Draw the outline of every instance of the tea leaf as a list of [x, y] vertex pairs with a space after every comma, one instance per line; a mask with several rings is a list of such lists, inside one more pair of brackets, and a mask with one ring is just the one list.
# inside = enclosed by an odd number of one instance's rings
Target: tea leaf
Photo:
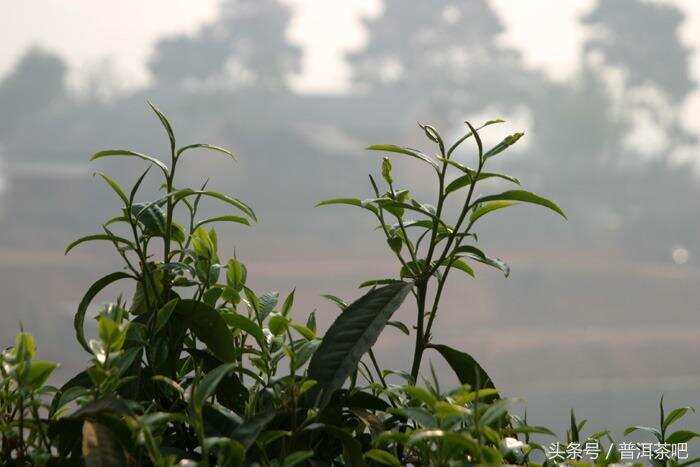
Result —
[[78, 306], [78, 309], [74, 317], [74, 328], [76, 332], [76, 338], [80, 344], [87, 352], [92, 353], [84, 337], [84, 324], [85, 314], [90, 303], [95, 296], [104, 288], [112, 283], [125, 278], [132, 278], [134, 277], [124, 272], [118, 271], [120, 272], [114, 272], [103, 277], [94, 283], [88, 290]]
[[222, 361], [227, 362], [231, 362], [235, 360], [236, 354], [233, 343], [233, 337], [224, 319], [220, 313], [207, 304], [190, 299], [179, 300], [174, 311], [183, 320], [186, 326], [192, 330], [196, 337], [206, 344], [208, 349], [218, 358]]
[[688, 411], [694, 411], [693, 407], [681, 407], [673, 410], [667, 415], [662, 424], [662, 430], [665, 431], [671, 425], [682, 418]]
[[[430, 344], [429, 347], [435, 349], [442, 355], [455, 373], [462, 384], [468, 384], [473, 388], [479, 389], [488, 388], [494, 388], [493, 382], [484, 369], [468, 354], [454, 349], [448, 346], [439, 344]], [[477, 373], [478, 377], [480, 387], [477, 387]]]
[[400, 467], [401, 465], [400, 461], [396, 457], [390, 453], [386, 451], [378, 449], [371, 449], [365, 453], [365, 457], [366, 457], [374, 462], [384, 465], [392, 467]]
[[236, 367], [236, 363], [225, 363], [207, 373], [199, 382], [196, 386], [193, 392], [192, 403], [197, 410], [201, 410], [204, 402], [216, 392], [217, 387], [223, 378]]
[[129, 205], [129, 201], [126, 195], [117, 182], [105, 174], [101, 172], [97, 172], [98, 175], [105, 180], [108, 184], [123, 201], [125, 205]]
[[136, 157], [149, 162], [159, 167], [163, 173], [167, 175], [168, 171], [168, 167], [164, 163], [153, 157], [140, 153], [128, 150], [120, 149], [112, 149], [110, 150], [104, 150], [93, 154], [90, 159], [92, 161], [102, 158], [107, 157], [121, 156], [122, 157]]
[[207, 149], [225, 154], [229, 156], [232, 160], [236, 161], [236, 156], [230, 151], [224, 148], [208, 144], [202, 143], [194, 144], [185, 146], [179, 149], [176, 154], [178, 157], [184, 152], [188, 150], [198, 148]]
[[171, 150], [174, 152], [176, 144], [174, 132], [170, 123], [163, 113], [149, 100], [146, 100], [148, 104], [157, 116], [166, 131], [170, 142]]
[[195, 229], [199, 227], [208, 223], [219, 222], [230, 222], [242, 224], [250, 227], [250, 221], [247, 219], [242, 217], [229, 215], [223, 215], [225, 216], [220, 216], [208, 218], [198, 222], [194, 225]]
[[470, 185], [475, 181], [479, 181], [490, 178], [499, 178], [519, 185], [520, 183], [518, 179], [504, 174], [484, 172], [481, 172], [477, 178], [476, 172], [470, 169], [464, 168], [468, 173], [457, 178], [447, 185], [445, 189], [445, 194], [448, 194]]
[[360, 207], [362, 206], [362, 200], [355, 198], [335, 198], [331, 199], [324, 200], [314, 205], [317, 207], [328, 205], [336, 205], [340, 204], [349, 205]]
[[520, 201], [543, 206], [548, 208], [556, 212], [566, 219], [566, 215], [564, 213], [554, 202], [524, 190], [511, 190], [499, 194], [486, 196], [479, 199], [472, 204], [476, 205], [490, 201]]
[[105, 240], [118, 243], [124, 244], [133, 248], [133, 243], [128, 240], [114, 235], [108, 234], [95, 234], [82, 237], [70, 243], [66, 248], [64, 254], [66, 254], [72, 250], [72, 249], [80, 244], [90, 241], [101, 240]]
[[328, 401], [333, 391], [340, 388], [349, 375], [353, 372], [362, 356], [372, 347], [391, 316], [399, 307], [411, 289], [412, 285], [404, 282], [386, 286], [372, 291], [353, 303], [336, 319], [327, 332], [318, 350], [313, 356], [309, 365], [309, 377], [319, 382], [319, 386], [325, 390], [324, 402]]
[[375, 151], [381, 151], [402, 154], [410, 156], [421, 160], [431, 165], [436, 171], [440, 168], [437, 163], [429, 157], [418, 150], [410, 148], [397, 146], [390, 144], [377, 144], [369, 146], [365, 149]]
[[476, 205], [476, 208], [472, 212], [470, 216], [470, 222], [474, 222], [481, 217], [486, 214], [492, 211], [505, 208], [519, 203], [512, 201], [501, 200], [499, 201], [492, 201], [483, 203]]

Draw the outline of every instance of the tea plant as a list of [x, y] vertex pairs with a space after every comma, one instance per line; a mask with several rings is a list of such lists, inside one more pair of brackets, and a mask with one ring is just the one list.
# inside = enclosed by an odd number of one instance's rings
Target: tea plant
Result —
[[[371, 212], [399, 266], [395, 277], [373, 279], [360, 284], [371, 289], [352, 304], [332, 295], [324, 295], [342, 310], [323, 337], [317, 333], [315, 313], [300, 318], [294, 312], [294, 289], [281, 300], [277, 292], [255, 292], [243, 262], [237, 257], [221, 259], [214, 223], [227, 222], [250, 227], [257, 219], [252, 209], [241, 200], [206, 188], [179, 187], [176, 175], [179, 160], [200, 148], [234, 158], [229, 150], [207, 144], [178, 145], [171, 123], [156, 107], [148, 103], [164, 128], [168, 143], [167, 163], [150, 155], [122, 149], [100, 151], [91, 158], [124, 157], [144, 160], [149, 165], [128, 191], [105, 173], [97, 172], [122, 203], [121, 212], [103, 222], [101, 232], [78, 239], [67, 246], [66, 253], [88, 241], [110, 243], [123, 262], [123, 268], [98, 279], [82, 298], [74, 319], [76, 339], [89, 356], [88, 367], [58, 389], [45, 384], [57, 365], [36, 359], [32, 336], [21, 331], [14, 345], [1, 354], [2, 382], [0, 389], [1, 450], [5, 465], [168, 466], [420, 465], [441, 466], [510, 463], [526, 465], [543, 459], [546, 448], [531, 437], [555, 436], [548, 428], [530, 425], [510, 409], [516, 401], [502, 397], [486, 372], [469, 354], [436, 342], [432, 338], [448, 276], [454, 269], [473, 277], [475, 262], [494, 267], [508, 275], [508, 265], [478, 249], [475, 228], [486, 214], [520, 203], [538, 204], [565, 216], [556, 203], [519, 188], [495, 194], [480, 194], [481, 180], [496, 179], [519, 185], [516, 178], [484, 170], [489, 160], [517, 142], [523, 134], [515, 133], [487, 151], [478, 132], [498, 119], [475, 128], [467, 122], [468, 132], [448, 147], [433, 126], [420, 125], [435, 150], [435, 155], [395, 145], [374, 145], [368, 149], [416, 158], [435, 173], [438, 190], [434, 207], [417, 199], [395, 180], [388, 157], [381, 163], [382, 189], [371, 175], [372, 199], [341, 198], [322, 201], [319, 205], [346, 204]], [[372, 349], [386, 325], [408, 334], [415, 330], [413, 358], [407, 371], [382, 369]], [[105, 288], [125, 280], [133, 291], [130, 301], [119, 297], [96, 312], [96, 338], [88, 338], [84, 323], [92, 302]], [[456, 389], [444, 390], [431, 365], [429, 378], [421, 378], [423, 354], [432, 349], [442, 355], [462, 383]], [[666, 435], [669, 426], [688, 412], [686, 407], [662, 415], [660, 429], [635, 427], [651, 432], [662, 442], [688, 442], [699, 435], [686, 429]], [[141, 187], [154, 167], [161, 179], [162, 194], [155, 199], [141, 199]], [[415, 298], [415, 323], [407, 324], [390, 319], [409, 294]], [[455, 161], [454, 153], [468, 139], [476, 144], [474, 169]], [[208, 200], [223, 203], [231, 212], [200, 219], [200, 204]], [[582, 425], [573, 415], [566, 442], [580, 442]], [[607, 432], [597, 432], [585, 439], [614, 441]], [[595, 463], [605, 465], [621, 461], [615, 453]], [[670, 465], [688, 465], [693, 462], [670, 457]], [[580, 455], [559, 460], [568, 463], [582, 463]], [[448, 215], [453, 201], [458, 210], [454, 219]]]

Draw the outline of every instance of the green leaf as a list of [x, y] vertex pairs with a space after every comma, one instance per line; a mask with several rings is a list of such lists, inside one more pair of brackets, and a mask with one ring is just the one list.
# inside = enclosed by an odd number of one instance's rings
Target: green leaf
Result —
[[269, 319], [268, 324], [270, 331], [274, 336], [279, 336], [287, 331], [290, 320], [286, 317], [280, 314], [275, 313], [271, 314]]
[[397, 409], [390, 409], [391, 413], [397, 414], [414, 421], [426, 428], [437, 427], [437, 421], [433, 414], [423, 407], [401, 407]]
[[311, 359], [308, 373], [310, 378], [316, 380], [325, 391], [324, 398], [325, 405], [334, 391], [340, 388], [349, 375], [354, 371], [361, 357], [373, 346], [381, 332], [392, 315], [399, 307], [411, 289], [412, 284], [406, 283], [397, 283], [373, 290], [350, 305], [335, 321], [328, 330], [318, 350]]
[[43, 386], [58, 365], [56, 363], [42, 360], [34, 360], [29, 363], [29, 369], [24, 380], [27, 385], [32, 388], [37, 389]]
[[386, 285], [399, 283], [404, 282], [400, 280], [388, 278], [389, 279], [376, 279], [370, 280], [363, 282], [359, 285], [359, 288], [372, 287], [379, 285]]
[[415, 149], [388, 144], [376, 144], [370, 146], [366, 148], [367, 150], [388, 152], [407, 155], [421, 160], [427, 163], [432, 166], [435, 170], [439, 169], [438, 163], [420, 151]]
[[84, 420], [82, 430], [82, 454], [84, 463], [86, 467], [120, 467], [126, 465], [126, 457], [122, 448], [116, 437], [106, 425], [88, 420]]
[[107, 157], [121, 156], [132, 157], [136, 157], [149, 162], [157, 166], [167, 175], [168, 171], [168, 167], [163, 163], [157, 159], [147, 155], [140, 153], [128, 150], [120, 149], [114, 149], [112, 150], [104, 150], [93, 154], [90, 159], [92, 161], [102, 158]]
[[201, 410], [202, 407], [207, 399], [214, 395], [219, 384], [225, 376], [236, 368], [236, 362], [225, 363], [208, 372], [199, 382], [194, 389], [192, 397], [192, 403], [197, 410]]
[[185, 299], [179, 301], [175, 308], [174, 312], [183, 320], [185, 324], [196, 336], [200, 340], [206, 344], [209, 351], [222, 361], [227, 362], [233, 362], [236, 358], [236, 352], [233, 343], [233, 336], [221, 314], [216, 310], [210, 306], [204, 303], [189, 299]]
[[223, 215], [225, 216], [220, 216], [208, 218], [198, 222], [195, 225], [195, 229], [201, 226], [209, 223], [218, 222], [230, 222], [242, 224], [247, 226], [251, 225], [249, 220], [245, 218], [237, 216], [227, 215]]
[[306, 326], [296, 323], [292, 322], [288, 324], [308, 341], [315, 339], [315, 332], [310, 329]]
[[[461, 384], [467, 384], [476, 389], [491, 388], [495, 387], [491, 379], [483, 368], [468, 354], [454, 349], [448, 346], [439, 344], [430, 344], [429, 347], [438, 351], [445, 359], [457, 376]], [[477, 373], [479, 382], [480, 387], [477, 388]]]
[[465, 254], [470, 258], [474, 260], [493, 267], [502, 271], [507, 278], [510, 272], [510, 267], [502, 259], [489, 257], [482, 251], [478, 248], [472, 245], [462, 245], [454, 250], [455, 255]]
[[473, 269], [465, 262], [458, 258], [454, 258], [449, 264], [450, 264], [452, 268], [460, 270], [472, 277], [476, 277], [475, 276]]
[[502, 209], [514, 205], [519, 204], [514, 201], [501, 200], [496, 201], [492, 201], [478, 204], [475, 208], [470, 215], [470, 222], [474, 222], [481, 217], [486, 214], [492, 211]]
[[155, 332], [158, 333], [168, 322], [173, 311], [179, 302], [179, 298], [174, 298], [166, 303], [165, 305], [158, 310], [156, 319], [156, 323]]
[[402, 332], [407, 335], [411, 335], [408, 327], [403, 322], [399, 321], [388, 321], [387, 324], [389, 326], [394, 327]]
[[400, 461], [396, 457], [390, 453], [386, 451], [378, 449], [371, 449], [364, 454], [366, 458], [380, 464], [392, 467], [400, 467], [401, 465]]
[[294, 301], [295, 289], [293, 289], [288, 295], [283, 303], [282, 307], [281, 312], [284, 316], [288, 316], [293, 306]]
[[566, 216], [562, 210], [553, 202], [525, 190], [511, 190], [495, 195], [491, 195], [483, 197], [477, 200], [474, 205], [491, 201], [520, 201], [543, 206], [548, 208], [556, 212], [566, 219]]
[[325, 298], [330, 301], [336, 304], [341, 310], [345, 310], [348, 306], [348, 305], [345, 301], [338, 297], [334, 295], [330, 294], [321, 294], [321, 297]]
[[282, 463], [282, 467], [293, 467], [309, 459], [314, 456], [314, 451], [310, 450], [304, 451], [298, 451], [291, 454], [285, 457]]
[[266, 412], [260, 412], [250, 419], [242, 423], [231, 433], [231, 437], [242, 444], [247, 449], [253, 444], [266, 426], [272, 421], [276, 414], [273, 410]]
[[114, 235], [108, 234], [95, 234], [82, 237], [70, 243], [66, 248], [64, 254], [68, 254], [72, 249], [78, 245], [89, 241], [102, 240], [118, 243], [124, 244], [129, 246], [133, 248], [133, 244], [128, 240]]
[[349, 205], [353, 206], [362, 207], [362, 200], [355, 198], [334, 198], [330, 199], [324, 200], [316, 204], [316, 208], [317, 207], [328, 205]]
[[494, 147], [485, 153], [483, 157], [485, 160], [498, 154], [502, 152], [512, 145], [516, 143], [525, 133], [519, 132], [508, 136], [502, 141]]
[[[468, 173], [457, 178], [448, 184], [445, 190], [445, 194], [448, 194], [470, 185], [474, 182], [474, 178], [476, 178], [476, 172], [465, 167], [464, 170], [469, 172]], [[490, 178], [498, 178], [506, 180], [519, 185], [520, 183], [517, 178], [502, 174], [495, 173], [481, 172], [476, 181], [479, 181]]]
[[125, 278], [133, 278], [132, 276], [124, 272], [118, 271], [120, 272], [114, 272], [103, 277], [94, 283], [88, 290], [78, 306], [78, 309], [74, 317], [74, 328], [76, 332], [76, 338], [80, 344], [87, 352], [92, 353], [84, 337], [84, 324], [85, 314], [89, 305], [94, 297], [103, 289], [112, 283]]
[[252, 209], [246, 204], [237, 198], [233, 198], [218, 192], [199, 190], [184, 189], [177, 192], [174, 197], [174, 202], [176, 203], [185, 198], [192, 196], [198, 196], [196, 195], [211, 197], [233, 206], [248, 215], [253, 221], [258, 221]]
[[222, 316], [228, 325], [233, 328], [242, 330], [249, 334], [261, 345], [266, 341], [262, 330], [259, 325], [248, 318], [231, 311], [230, 313], [222, 313]]
[[689, 411], [694, 411], [693, 407], [681, 407], [673, 410], [668, 414], [663, 422], [662, 426], [662, 430], [666, 432], [667, 428], [675, 422], [679, 420]]
[[236, 157], [232, 152], [224, 148], [204, 143], [199, 143], [197, 144], [193, 144], [185, 146], [177, 150], [176, 154], [178, 157], [184, 152], [191, 149], [199, 148], [206, 149], [222, 153], [228, 156], [235, 161]]
[[108, 184], [122, 200], [128, 206], [129, 201], [126, 195], [117, 182], [105, 174], [101, 172], [97, 172], [98, 175], [105, 180]]
[[148, 104], [157, 116], [166, 131], [170, 142], [171, 150], [174, 151], [175, 149], [176, 143], [175, 139], [174, 132], [170, 123], [163, 113], [149, 100], [146, 100]]
[[666, 442], [670, 444], [686, 443], [692, 439], [698, 437], [700, 437], [700, 433], [692, 431], [686, 430], [679, 430], [667, 437]]

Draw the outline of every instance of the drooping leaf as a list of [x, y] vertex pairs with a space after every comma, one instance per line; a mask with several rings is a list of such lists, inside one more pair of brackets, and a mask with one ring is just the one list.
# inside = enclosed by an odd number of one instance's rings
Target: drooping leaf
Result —
[[[455, 373], [462, 384], [468, 384], [473, 388], [478, 389], [489, 388], [495, 388], [493, 382], [484, 369], [468, 354], [454, 349], [448, 346], [439, 344], [431, 344], [429, 347], [438, 351], [445, 359]], [[478, 377], [480, 387], [477, 388], [477, 373]]]
[[564, 213], [554, 202], [527, 191], [523, 190], [511, 190], [495, 195], [491, 195], [483, 197], [477, 200], [474, 205], [491, 201], [519, 201], [544, 206], [556, 212], [566, 219], [566, 215]]
[[394, 284], [402, 282], [401, 280], [388, 278], [389, 279], [376, 279], [370, 280], [363, 282], [359, 285], [359, 288], [372, 287], [379, 285], [385, 285]]
[[242, 217], [229, 215], [223, 215], [225, 216], [220, 216], [208, 218], [198, 222], [194, 225], [195, 229], [201, 226], [209, 223], [220, 222], [229, 222], [242, 224], [250, 227], [250, 221], [247, 219]]
[[388, 321], [387, 324], [389, 326], [394, 327], [402, 332], [407, 335], [411, 335], [409, 329], [407, 325], [400, 321]]
[[470, 222], [474, 222], [481, 217], [488, 213], [492, 211], [502, 209], [514, 205], [519, 204], [515, 201], [503, 200], [496, 200], [498, 201], [493, 201], [481, 203], [475, 206], [475, 208], [470, 215]]
[[185, 299], [179, 301], [174, 310], [180, 320], [181, 318], [187, 327], [196, 335], [196, 337], [206, 344], [208, 349], [218, 358], [224, 362], [231, 362], [235, 360], [236, 354], [233, 342], [233, 336], [220, 312], [205, 303], [189, 299]]
[[76, 338], [80, 344], [87, 352], [92, 353], [84, 336], [84, 324], [85, 314], [89, 305], [94, 297], [103, 289], [112, 283], [122, 279], [133, 278], [133, 277], [125, 272], [118, 271], [120, 272], [114, 272], [103, 277], [94, 283], [88, 290], [78, 306], [78, 309], [74, 317], [74, 328], [76, 332]]
[[326, 403], [334, 390], [340, 388], [349, 375], [354, 371], [361, 357], [373, 346], [381, 332], [392, 315], [399, 307], [411, 289], [412, 284], [406, 283], [397, 283], [373, 290], [350, 305], [335, 321], [331, 326], [324, 337], [321, 345], [312, 358], [309, 367], [309, 377], [319, 382], [319, 386], [325, 390], [324, 398]]
[[438, 164], [432, 159], [420, 151], [419, 150], [390, 144], [376, 144], [370, 146], [366, 148], [367, 150], [388, 152], [407, 155], [416, 158], [425, 162], [432, 166], [436, 170], [438, 170]]
[[164, 163], [153, 157], [140, 153], [128, 150], [120, 149], [114, 149], [112, 150], [104, 150], [93, 154], [90, 159], [92, 161], [102, 158], [107, 157], [121, 156], [124, 157], [136, 157], [149, 162], [157, 166], [162, 170], [164, 174], [168, 174], [168, 167]]
[[468, 173], [457, 178], [448, 184], [445, 190], [445, 194], [448, 194], [470, 185], [475, 181], [479, 181], [490, 178], [498, 178], [506, 180], [519, 185], [520, 183], [518, 179], [504, 174], [483, 172], [479, 174], [478, 179], [475, 171], [465, 168], [468, 172]]
[[191, 196], [205, 196], [217, 199], [225, 203], [235, 207], [250, 217], [254, 221], [258, 221], [252, 208], [242, 201], [236, 198], [233, 198], [219, 192], [199, 190], [184, 189], [177, 192], [174, 197], [174, 203]]
[[101, 240], [108, 241], [129, 246], [133, 248], [132, 242], [128, 240], [114, 235], [108, 234], [95, 234], [82, 237], [70, 243], [66, 248], [64, 254], [68, 254], [73, 248], [80, 244], [90, 241]]
[[465, 254], [470, 258], [474, 260], [493, 267], [502, 271], [506, 277], [509, 277], [510, 269], [509, 265], [500, 259], [487, 256], [483, 251], [472, 245], [463, 245], [455, 249], [455, 254], [460, 255]]
[[226, 312], [221, 315], [229, 326], [235, 329], [239, 329], [251, 335], [261, 345], [265, 340], [263, 332], [258, 324], [246, 317], [233, 312]]
[[475, 277], [474, 271], [467, 263], [462, 260], [458, 258], [455, 258], [451, 261], [447, 260], [446, 265], [450, 265], [451, 268], [460, 270], [472, 277]]
[[360, 207], [362, 206], [362, 200], [355, 198], [334, 198], [330, 199], [324, 200], [316, 204], [316, 208], [317, 207], [328, 205], [348, 205]]
[[206, 149], [222, 153], [228, 156], [235, 161], [236, 157], [232, 152], [224, 148], [204, 143], [199, 143], [197, 144], [193, 144], [185, 146], [177, 150], [177, 156], [188, 150], [197, 148]]
[[236, 363], [225, 363], [210, 371], [199, 381], [194, 390], [192, 396], [192, 403], [197, 410], [201, 410], [202, 407], [207, 399], [214, 395], [219, 384], [226, 374], [234, 370], [236, 366]]

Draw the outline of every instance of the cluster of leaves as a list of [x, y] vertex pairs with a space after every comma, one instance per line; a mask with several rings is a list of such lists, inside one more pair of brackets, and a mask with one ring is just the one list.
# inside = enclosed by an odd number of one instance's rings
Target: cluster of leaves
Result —
[[[477, 235], [471, 230], [485, 214], [519, 203], [538, 204], [564, 215], [556, 204], [520, 188], [490, 195], [476, 195], [477, 182], [492, 178], [520, 184], [514, 177], [483, 171], [487, 161], [518, 141], [522, 133], [513, 134], [491, 149], [485, 151], [478, 130], [499, 121], [491, 121], [477, 129], [468, 124], [468, 132], [448, 149], [433, 126], [420, 125], [439, 153], [434, 157], [414, 149], [390, 145], [372, 146], [368, 149], [418, 158], [436, 173], [438, 184], [437, 206], [422, 203], [395, 185], [390, 159], [382, 160], [383, 191], [371, 176], [374, 199], [341, 198], [323, 201], [320, 205], [345, 204], [363, 208], [375, 216], [389, 248], [399, 262], [396, 277], [370, 280], [360, 285], [371, 290], [350, 304], [335, 296], [325, 295], [342, 310], [324, 336], [318, 336], [314, 312], [300, 319], [294, 314], [294, 290], [281, 300], [277, 292], [257, 293], [250, 286], [246, 267], [237, 257], [221, 260], [214, 223], [231, 222], [247, 226], [257, 221], [253, 210], [241, 200], [208, 189], [177, 188], [175, 178], [178, 160], [193, 149], [211, 150], [233, 158], [229, 150], [206, 144], [178, 146], [169, 120], [151, 104], [168, 137], [170, 163], [128, 149], [96, 152], [92, 159], [120, 156], [143, 159], [149, 164], [128, 193], [107, 174], [98, 173], [123, 203], [121, 213], [102, 224], [102, 232], [77, 239], [65, 251], [89, 241], [110, 242], [124, 262], [124, 268], [100, 278], [90, 287], [78, 307], [74, 322], [77, 342], [91, 355], [88, 367], [59, 388], [45, 385], [56, 364], [36, 360], [32, 336], [20, 332], [14, 345], [2, 354], [1, 420], [3, 456], [7, 465], [174, 466], [414, 465], [529, 464], [534, 453], [545, 449], [529, 437], [554, 435], [548, 428], [533, 426], [509, 412], [513, 400], [501, 397], [485, 370], [468, 354], [432, 341], [431, 335], [448, 275], [454, 269], [474, 277], [473, 263], [481, 263], [509, 273], [507, 264], [476, 247]], [[409, 372], [383, 369], [371, 348], [388, 325], [416, 338]], [[95, 297], [112, 283], [128, 279], [135, 293], [129, 302], [120, 297], [97, 311], [95, 339], [86, 338], [85, 317]], [[420, 379], [422, 354], [429, 348], [439, 353], [456, 373], [462, 385], [444, 392], [431, 366], [432, 380]], [[662, 417], [660, 430], [645, 427], [661, 440], [689, 441], [698, 434], [681, 430], [666, 437], [666, 429], [689, 411], [684, 407]], [[164, 195], [149, 201], [137, 201], [140, 187], [153, 166], [162, 173]], [[469, 168], [453, 159], [454, 150], [471, 137], [478, 149], [477, 168]], [[416, 321], [410, 326], [390, 318], [410, 294], [416, 299]], [[201, 200], [221, 201], [234, 212], [201, 220], [198, 215]], [[448, 202], [459, 201], [456, 221], [447, 219]], [[566, 439], [579, 439], [582, 426], [572, 417], [572, 429]], [[458, 172], [451, 181], [447, 170]], [[614, 455], [604, 463], [618, 462]]]

